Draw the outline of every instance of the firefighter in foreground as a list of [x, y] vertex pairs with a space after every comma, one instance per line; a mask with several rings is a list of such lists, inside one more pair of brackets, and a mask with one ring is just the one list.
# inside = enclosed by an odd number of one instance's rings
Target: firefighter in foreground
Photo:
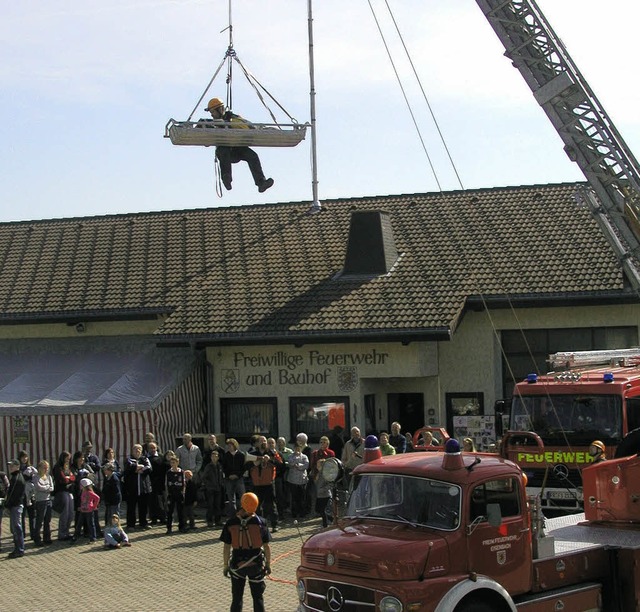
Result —
[[220, 540], [224, 543], [223, 554], [223, 572], [225, 577], [230, 577], [232, 581], [232, 601], [230, 612], [242, 612], [243, 598], [246, 580], [248, 578], [252, 598], [254, 612], [265, 612], [264, 600], [265, 578], [270, 572], [271, 552], [270, 547], [271, 535], [264, 520], [256, 514], [259, 503], [257, 496], [250, 492], [244, 494], [241, 499], [241, 508], [236, 515], [227, 521], [220, 536]]
[[[272, 178], [265, 178], [258, 154], [247, 146], [217, 146], [216, 151], [216, 157], [219, 161], [222, 181], [227, 190], [232, 190], [232, 164], [242, 161], [246, 161], [259, 192], [262, 193], [275, 184]], [[251, 123], [229, 110], [225, 111], [224, 103], [218, 98], [211, 98], [205, 110], [211, 113], [213, 120], [223, 120], [229, 123], [231, 128], [244, 129], [251, 128]]]

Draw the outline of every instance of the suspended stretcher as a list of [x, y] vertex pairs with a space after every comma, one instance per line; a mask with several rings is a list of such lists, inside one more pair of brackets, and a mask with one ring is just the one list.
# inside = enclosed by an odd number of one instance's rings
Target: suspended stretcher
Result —
[[[170, 119], [166, 125], [164, 137], [170, 139], [173, 145], [200, 146], [213, 146], [292, 147], [298, 145], [305, 138], [306, 130], [309, 124], [299, 124], [273, 96], [241, 62], [233, 48], [232, 25], [229, 24], [229, 45], [221, 62], [206, 88], [186, 121]], [[192, 121], [193, 116], [225, 63], [227, 64], [226, 86], [227, 90], [227, 108], [232, 110], [232, 75], [234, 62], [238, 64], [247, 80], [270, 115], [273, 123], [255, 123], [244, 120], [242, 128], [223, 120], [203, 119]], [[290, 123], [279, 123], [265, 101], [264, 92], [288, 117]]]
[[248, 129], [240, 129], [231, 126], [230, 122], [219, 120], [177, 121], [172, 118], [165, 126], [165, 137], [169, 137], [173, 145], [202, 146], [232, 146], [275, 147], [293, 147], [305, 139], [307, 124], [294, 123], [288, 124], [267, 123], [251, 123]]

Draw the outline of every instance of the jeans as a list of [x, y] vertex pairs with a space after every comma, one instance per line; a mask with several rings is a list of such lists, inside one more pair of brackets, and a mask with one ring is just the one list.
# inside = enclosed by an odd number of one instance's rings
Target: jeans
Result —
[[51, 542], [51, 534], [50, 525], [52, 514], [52, 505], [51, 500], [35, 501], [36, 518], [35, 523], [34, 535], [33, 539], [36, 544], [40, 544], [42, 541], [47, 542]]
[[24, 534], [22, 524], [22, 517], [24, 509], [24, 506], [20, 504], [9, 508], [10, 518], [10, 529], [13, 536], [14, 548], [14, 552], [20, 553], [24, 553]]
[[59, 516], [58, 539], [62, 540], [70, 538], [70, 529], [74, 514], [74, 502], [73, 495], [67, 491], [60, 491], [55, 494], [62, 497], [64, 501], [64, 506]]
[[240, 500], [245, 491], [244, 481], [242, 476], [235, 480], [225, 479], [225, 486], [227, 502], [227, 508], [226, 512], [229, 517], [233, 516], [240, 507]]

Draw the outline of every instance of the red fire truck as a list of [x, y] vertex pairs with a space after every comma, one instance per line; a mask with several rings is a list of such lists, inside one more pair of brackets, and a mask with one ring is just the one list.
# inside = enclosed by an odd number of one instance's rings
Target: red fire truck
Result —
[[[515, 386], [510, 417], [510, 429], [503, 438], [502, 455], [517, 463], [528, 477], [528, 494], [540, 495], [542, 508], [555, 508], [567, 511], [581, 510], [583, 500], [581, 470], [593, 461], [588, 452], [589, 444], [596, 439], [606, 444], [608, 457], [614, 457], [616, 449], [625, 435], [640, 426], [640, 348], [622, 350], [557, 353], [550, 356], [549, 361], [554, 371], [542, 376], [532, 375]], [[640, 451], [640, 447], [631, 451]]]
[[[569, 515], [550, 520], [545, 531], [539, 505], [532, 514], [526, 494], [526, 477], [516, 464], [495, 454], [462, 453], [456, 440], [448, 440], [444, 452], [420, 452], [375, 459], [356, 468], [352, 474], [352, 489], [345, 513], [335, 525], [310, 537], [303, 545], [297, 579], [300, 612], [518, 612], [606, 610], [612, 612], [639, 610], [640, 570], [640, 459], [637, 455], [591, 465], [584, 470], [585, 515]], [[328, 477], [336, 476], [336, 467], [327, 461]]]

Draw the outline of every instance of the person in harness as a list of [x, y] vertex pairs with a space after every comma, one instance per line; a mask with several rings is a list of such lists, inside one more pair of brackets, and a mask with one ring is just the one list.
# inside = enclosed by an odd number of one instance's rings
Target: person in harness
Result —
[[[216, 146], [216, 157], [220, 164], [221, 179], [227, 191], [232, 189], [232, 164], [242, 161], [247, 161], [255, 183], [261, 194], [272, 186], [275, 181], [271, 178], [265, 178], [259, 157], [252, 149], [246, 146]], [[210, 112], [213, 120], [222, 120], [229, 123], [231, 128], [242, 129], [251, 129], [251, 123], [229, 110], [225, 110], [224, 103], [218, 98], [212, 98], [204, 110]]]
[[259, 503], [258, 497], [253, 493], [244, 493], [241, 499], [241, 508], [236, 515], [230, 518], [223, 527], [220, 539], [224, 544], [223, 553], [223, 573], [225, 577], [230, 577], [232, 582], [232, 603], [229, 612], [242, 612], [243, 598], [246, 581], [248, 579], [252, 598], [254, 612], [265, 612], [264, 599], [264, 592], [266, 588], [265, 576], [271, 573], [271, 552], [270, 547], [271, 535], [264, 520], [256, 514]]

